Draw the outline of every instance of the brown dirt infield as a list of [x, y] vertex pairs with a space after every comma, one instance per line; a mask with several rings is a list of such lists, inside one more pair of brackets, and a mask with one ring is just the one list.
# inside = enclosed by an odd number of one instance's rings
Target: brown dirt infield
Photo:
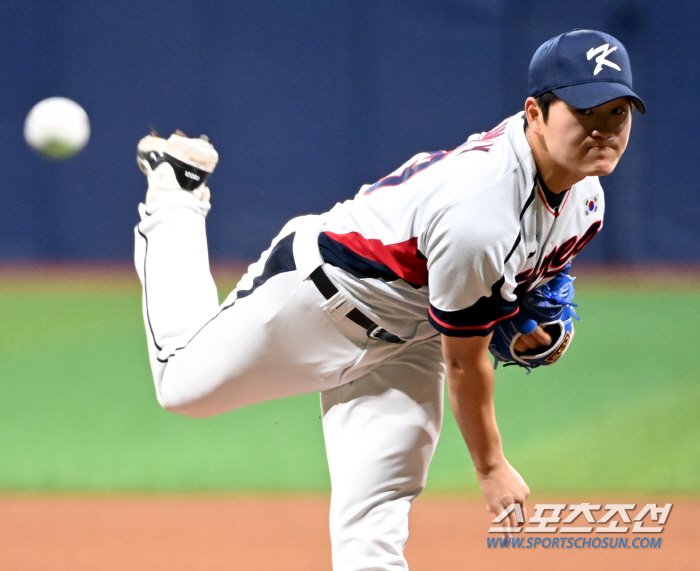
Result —
[[[327, 497], [259, 498], [233, 497], [102, 497], [0, 496], [0, 571], [201, 571], [235, 570], [276, 571], [326, 571], [331, 569], [327, 523], [328, 501]], [[411, 536], [405, 551], [412, 571], [456, 571], [517, 569], [521, 571], [578, 570], [693, 570], [699, 568], [700, 548], [693, 525], [700, 515], [700, 500], [677, 501], [661, 536], [663, 545], [656, 549], [487, 549], [486, 540], [491, 518], [481, 502], [462, 498], [455, 499], [426, 497], [415, 502], [411, 518]], [[637, 534], [626, 533], [630, 542]], [[537, 499], [541, 503], [553, 500]]]

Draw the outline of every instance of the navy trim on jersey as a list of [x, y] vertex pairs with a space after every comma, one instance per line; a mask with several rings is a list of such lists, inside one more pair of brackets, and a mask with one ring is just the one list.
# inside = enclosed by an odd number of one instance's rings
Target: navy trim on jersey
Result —
[[[321, 231], [318, 240], [319, 250], [324, 261], [345, 271], [359, 279], [368, 278], [380, 279], [386, 282], [392, 282], [401, 279], [398, 275], [387, 266], [376, 261], [369, 259], [358, 254], [346, 246], [334, 240]], [[423, 286], [416, 284], [406, 283], [417, 289]]]
[[525, 214], [528, 209], [533, 203], [535, 199], [536, 195], [536, 183], [535, 183], [529, 196], [525, 203], [524, 207], [521, 211], [519, 219], [522, 220]]
[[248, 296], [267, 281], [278, 274], [296, 270], [295, 260], [293, 254], [293, 244], [295, 233], [292, 233], [281, 239], [274, 247], [265, 263], [263, 271], [260, 275], [254, 278], [252, 289], [237, 292], [236, 299], [241, 299]]
[[555, 193], [548, 188], [541, 177], [538, 172], [536, 176], [545, 199], [546, 204], [554, 211], [557, 212], [561, 209], [563, 203], [568, 195], [570, 188], [560, 193]]
[[518, 302], [507, 302], [500, 296], [500, 290], [505, 281], [503, 277], [492, 286], [492, 294], [488, 297], [483, 297], [470, 307], [455, 311], [446, 311], [437, 309], [431, 304], [428, 317], [431, 324], [441, 333], [447, 336], [458, 337], [486, 336], [492, 333], [498, 322], [515, 316], [519, 310]]
[[521, 233], [519, 232], [515, 241], [511, 249], [506, 257], [503, 264], [507, 264], [512, 255], [521, 241]]
[[[292, 233], [281, 239], [273, 248], [265, 263], [263, 270], [260, 275], [256, 276], [253, 281], [253, 286], [248, 290], [244, 290], [238, 291], [234, 300], [226, 306], [222, 306], [217, 313], [200, 328], [183, 346], [175, 348], [171, 354], [164, 359], [158, 357], [157, 360], [162, 363], [167, 363], [170, 358], [176, 355], [176, 352], [183, 349], [210, 323], [228, 309], [234, 306], [237, 301], [250, 295], [258, 288], [264, 284], [273, 277], [279, 274], [296, 270], [296, 267], [293, 254], [293, 244], [295, 233]], [[154, 342], [155, 345], [155, 336], [153, 336]], [[156, 348], [160, 349], [156, 343]], [[148, 308], [146, 312], [148, 316]]]
[[143, 266], [144, 288], [144, 300], [146, 321], [150, 332], [153, 343], [157, 350], [161, 351], [162, 349], [155, 340], [155, 335], [150, 317], [148, 299], [148, 291], [146, 286], [147, 280], [147, 273], [146, 262], [148, 255], [148, 250], [149, 244], [148, 239], [137, 225], [136, 229], [139, 234], [145, 241], [144, 260]]

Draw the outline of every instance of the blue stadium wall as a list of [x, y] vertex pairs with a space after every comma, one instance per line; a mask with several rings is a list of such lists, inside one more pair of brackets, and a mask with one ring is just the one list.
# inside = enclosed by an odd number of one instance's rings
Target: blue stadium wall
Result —
[[[354, 194], [362, 183], [376, 181], [418, 151], [454, 148], [473, 132], [486, 130], [523, 107], [526, 91], [528, 61], [540, 42], [574, 27], [603, 29], [623, 40], [632, 56], [636, 90], [647, 102], [648, 114], [634, 117], [631, 144], [617, 172], [603, 180], [607, 198], [606, 228], [581, 257], [598, 262], [700, 261], [700, 202], [695, 173], [699, 163], [700, 83], [697, 62], [700, 51], [700, 2], [635, 0], [452, 0], [142, 1], [27, 1], [1, 3], [0, 155], [5, 172], [0, 189], [0, 262], [58, 260], [119, 261], [131, 258], [133, 229], [146, 184], [134, 161], [135, 144], [152, 126], [165, 135], [178, 127], [189, 134], [207, 133], [220, 151], [221, 163], [211, 181], [214, 199], [208, 227], [212, 258], [220, 260], [254, 259], [287, 219], [295, 215], [323, 211]], [[77, 158], [52, 163], [36, 156], [22, 141], [23, 118], [35, 102], [52, 95], [67, 95], [82, 104], [91, 118], [93, 132], [89, 145]]]

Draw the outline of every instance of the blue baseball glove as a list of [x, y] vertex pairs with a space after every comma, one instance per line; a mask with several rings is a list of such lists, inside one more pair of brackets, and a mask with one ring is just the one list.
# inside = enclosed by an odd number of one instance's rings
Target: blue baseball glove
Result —
[[[510, 365], [518, 365], [527, 369], [528, 374], [532, 368], [550, 365], [557, 361], [567, 350], [574, 335], [573, 318], [580, 320], [573, 308], [577, 306], [572, 301], [574, 296], [573, 277], [568, 275], [570, 264], [550, 281], [529, 293], [519, 301], [520, 310], [515, 317], [499, 324], [495, 329], [489, 348], [495, 359], [494, 368], [501, 362]], [[517, 352], [513, 347], [520, 336], [531, 333], [539, 324], [553, 339], [552, 345], [548, 348], [522, 352]]]

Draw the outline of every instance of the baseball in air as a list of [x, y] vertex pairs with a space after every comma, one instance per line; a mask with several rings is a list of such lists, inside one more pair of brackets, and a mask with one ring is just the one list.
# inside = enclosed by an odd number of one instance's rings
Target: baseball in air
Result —
[[66, 159], [76, 155], [84, 148], [90, 138], [90, 126], [88, 116], [82, 107], [73, 100], [63, 97], [50, 97], [39, 102], [30, 110], [25, 121], [24, 130], [24, 137], [29, 146], [46, 158], [57, 160]]

